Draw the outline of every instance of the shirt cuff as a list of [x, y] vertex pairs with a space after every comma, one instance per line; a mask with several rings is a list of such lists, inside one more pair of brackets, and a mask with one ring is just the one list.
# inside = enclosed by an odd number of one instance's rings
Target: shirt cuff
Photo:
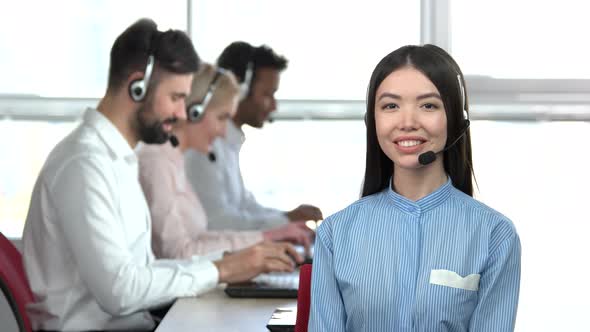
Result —
[[223, 258], [223, 254], [225, 250], [218, 250], [206, 254], [200, 257], [213, 261], [219, 260]]
[[205, 257], [201, 256], [193, 256], [186, 268], [189, 270], [190, 274], [194, 276], [192, 281], [191, 290], [192, 295], [199, 295], [209, 291], [216, 287], [219, 282], [219, 271], [212, 261]]

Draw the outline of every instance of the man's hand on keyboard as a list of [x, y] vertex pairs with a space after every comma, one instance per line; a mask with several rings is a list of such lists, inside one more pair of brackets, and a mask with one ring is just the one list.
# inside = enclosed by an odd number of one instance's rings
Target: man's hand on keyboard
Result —
[[219, 271], [219, 283], [230, 283], [241, 282], [250, 280], [261, 273], [276, 272], [292, 272], [297, 264], [301, 264], [304, 259], [295, 249], [292, 244], [281, 242], [264, 242], [236, 252], [225, 255], [221, 260], [214, 262]]
[[313, 240], [314, 233], [306, 224], [304, 221], [297, 221], [295, 222], [291, 222], [285, 225], [273, 228], [269, 230], [263, 232], [263, 236], [265, 240], [274, 241], [286, 241], [294, 244], [298, 244], [303, 246], [308, 250]]

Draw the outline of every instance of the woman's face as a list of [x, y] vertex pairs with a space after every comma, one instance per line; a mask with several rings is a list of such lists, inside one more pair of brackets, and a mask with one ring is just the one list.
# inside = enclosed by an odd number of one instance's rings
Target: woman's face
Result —
[[202, 120], [196, 123], [187, 123], [186, 128], [186, 137], [188, 146], [202, 153], [208, 153], [214, 140], [218, 137], [224, 137], [226, 132], [227, 124], [228, 120], [234, 115], [237, 108], [238, 100], [238, 95], [214, 104], [211, 104], [206, 108]]
[[[438, 152], [444, 148], [447, 138], [447, 119], [442, 99], [438, 90], [432, 82], [422, 73], [410, 65], [396, 70], [387, 76], [377, 89], [374, 113], [375, 111], [376, 133], [380, 147], [397, 168], [414, 169], [425, 167], [418, 163], [418, 156], [422, 153], [429, 151]], [[429, 165], [438, 165], [443, 168], [442, 157], [440, 154], [435, 162]]]

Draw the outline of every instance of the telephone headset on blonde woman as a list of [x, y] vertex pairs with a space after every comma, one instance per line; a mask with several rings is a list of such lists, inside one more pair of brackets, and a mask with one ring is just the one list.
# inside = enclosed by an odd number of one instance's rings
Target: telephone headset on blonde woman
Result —
[[[217, 86], [217, 82], [222, 75], [225, 75], [226, 71], [222, 68], [217, 67], [214, 76], [211, 82], [210, 82], [206, 93], [202, 100], [188, 105], [187, 110], [187, 118], [189, 122], [195, 123], [201, 121], [204, 116], [205, 111], [212, 99], [215, 92]], [[213, 152], [209, 152], [208, 157], [211, 162], [213, 162], [217, 159]]]
[[[464, 121], [464, 125], [460, 135], [450, 144], [446, 147], [438, 152], [430, 151], [425, 152], [419, 155], [418, 160], [421, 165], [427, 165], [435, 161], [437, 153], [442, 153], [446, 151], [455, 145], [460, 139], [464, 137], [467, 131], [470, 126], [470, 122], [469, 115], [467, 111], [466, 98], [465, 90], [461, 74], [457, 74], [457, 80], [459, 88], [461, 94], [462, 110]], [[365, 112], [364, 118], [365, 126], [367, 123], [367, 115]]]
[[[199, 110], [195, 107], [199, 106], [189, 106], [188, 113], [188, 117], [190, 121], [194, 122], [199, 121], [203, 113], [205, 108], [213, 94], [215, 87], [216, 82], [220, 75], [225, 72], [223, 68], [218, 68], [215, 76], [206, 95], [201, 104], [202, 108]], [[248, 56], [248, 61], [245, 66], [243, 77], [243, 81], [239, 85], [239, 101], [242, 101], [247, 98], [250, 92], [250, 88], [253, 76], [254, 69], [254, 65], [251, 59], [254, 51], [253, 47], [252, 50]], [[212, 162], [216, 162], [217, 158], [214, 152], [210, 151], [208, 154], [208, 159]]]
[[225, 74], [225, 70], [221, 68], [217, 68], [215, 72], [214, 76], [208, 87], [205, 95], [202, 100], [192, 103], [187, 107], [187, 118], [189, 122], [197, 122], [201, 121], [204, 115], [206, 109], [211, 101], [216, 89], [217, 82], [221, 76]]

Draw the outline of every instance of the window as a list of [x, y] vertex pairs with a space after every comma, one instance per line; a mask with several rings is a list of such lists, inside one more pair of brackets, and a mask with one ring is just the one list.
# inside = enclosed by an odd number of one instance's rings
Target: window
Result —
[[365, 155], [364, 100], [370, 73], [383, 56], [404, 44], [434, 43], [448, 49], [465, 72], [472, 111], [473, 159], [479, 188], [478, 198], [512, 219], [520, 235], [523, 250], [521, 289], [516, 331], [563, 331], [588, 330], [587, 314], [590, 307], [585, 295], [590, 293], [590, 285], [582, 280], [590, 271], [586, 263], [590, 249], [587, 201], [590, 176], [587, 171], [590, 155], [583, 153], [590, 139], [589, 122], [530, 122], [516, 120], [590, 119], [590, 67], [586, 63], [590, 49], [585, 41], [590, 5], [583, 1], [433, 0], [410, 1], [394, 0], [368, 0], [356, 3], [331, 0], [290, 2], [267, 0], [146, 0], [14, 1], [0, 12], [0, 73], [0, 156], [0, 231], [10, 237], [20, 237], [36, 176], [52, 147], [75, 127], [85, 107], [95, 105], [106, 86], [109, 49], [117, 35], [139, 17], [152, 17], [162, 28], [190, 29], [196, 49], [202, 59], [213, 63], [226, 45], [240, 39], [256, 45], [266, 43], [291, 61], [280, 80], [278, 121], [259, 131], [246, 127], [247, 140], [240, 157], [245, 184], [262, 204], [288, 210], [303, 202], [320, 206], [327, 217], [359, 198], [364, 172]]
[[450, 33], [452, 37], [451, 51], [466, 75], [479, 75], [507, 79], [590, 79], [590, 67], [587, 63], [590, 52], [590, 45], [584, 41], [590, 25], [587, 19], [587, 14], [590, 9], [590, 3], [575, 0], [547, 1], [522, 0], [518, 1], [502, 0], [495, 1], [477, 0], [458, 0], [451, 2]]
[[[590, 68], [587, 64], [590, 47], [585, 41], [585, 32], [590, 27], [586, 18], [590, 6], [587, 2], [572, 0], [558, 1], [538, 1], [528, 0], [516, 1], [502, 0], [493, 2], [480, 0], [470, 1], [459, 0], [450, 2], [450, 16], [448, 30], [452, 41], [449, 45], [453, 55], [465, 72], [473, 101], [487, 103], [517, 103], [537, 106], [582, 104], [587, 106], [590, 101]], [[556, 107], [544, 111], [551, 117], [558, 118], [566, 115], [576, 119], [588, 119], [587, 115], [582, 117], [573, 110]], [[517, 116], [527, 113], [508, 106], [511, 112]], [[528, 117], [535, 119], [536, 115], [532, 112]]]
[[416, 44], [420, 42], [420, 1], [367, 0], [362, 2], [324, 1], [305, 0], [290, 2], [267, 0], [252, 1], [230, 0], [214, 1], [194, 1], [192, 36], [198, 53], [208, 62], [214, 62], [225, 47], [234, 41], [242, 40], [255, 45], [266, 44], [290, 60], [288, 68], [281, 77], [281, 87], [277, 94], [279, 99], [330, 100], [364, 100], [371, 72], [381, 58], [395, 49], [405, 44]]
[[106, 87], [110, 49], [116, 37], [128, 26], [138, 19], [144, 17], [153, 18], [159, 25], [160, 30], [172, 28], [187, 30], [187, 2], [183, 0], [173, 0], [164, 2], [155, 0], [139, 0], [125, 1], [107, 0], [71, 1], [66, 0], [46, 1], [29, 1], [14, 1], [9, 6], [5, 6], [0, 13], [0, 19], [3, 27], [0, 31], [0, 70], [4, 78], [0, 81], [0, 94], [58, 97], [99, 97], [103, 95]]
[[72, 131], [77, 122], [72, 121], [56, 121], [52, 122], [38, 121], [22, 121], [0, 120], [0, 153], [3, 157], [0, 167], [0, 231], [7, 237], [20, 238], [28, 211], [31, 195], [35, 182], [48, 154], [59, 141]]
[[254, 191], [256, 199], [262, 204], [284, 210], [292, 210], [300, 204], [312, 204], [321, 207], [325, 216], [336, 212], [359, 198], [365, 167], [365, 127], [362, 120], [287, 120], [265, 125], [263, 131], [243, 126], [247, 140], [240, 155], [240, 166], [242, 170], [246, 187]]

